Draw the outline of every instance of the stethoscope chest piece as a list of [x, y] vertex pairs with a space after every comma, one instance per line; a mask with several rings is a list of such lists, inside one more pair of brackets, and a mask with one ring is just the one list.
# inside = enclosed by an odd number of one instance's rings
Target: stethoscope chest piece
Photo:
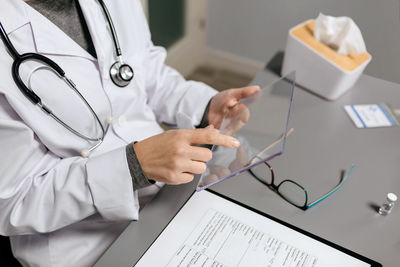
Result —
[[134, 72], [131, 66], [127, 64], [122, 63], [119, 61], [117, 61], [111, 66], [110, 71], [110, 77], [114, 84], [120, 87], [124, 87], [128, 85], [133, 78], [134, 76]]

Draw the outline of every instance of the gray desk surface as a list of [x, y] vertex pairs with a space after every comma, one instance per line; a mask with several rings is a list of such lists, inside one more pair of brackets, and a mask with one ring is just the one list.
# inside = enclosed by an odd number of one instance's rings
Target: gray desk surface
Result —
[[[363, 75], [354, 88], [336, 101], [328, 102], [301, 89], [296, 89], [290, 126], [295, 128], [294, 133], [288, 138], [286, 150], [282, 156], [271, 161], [278, 178], [292, 178], [307, 188], [311, 201], [335, 186], [339, 180], [341, 170], [350, 168], [352, 162], [356, 166], [347, 182], [331, 197], [309, 210], [303, 211], [292, 206], [284, 201], [277, 195], [246, 174], [235, 177], [216, 185], [212, 189], [273, 216], [379, 262], [386, 266], [400, 266], [400, 203], [388, 217], [378, 215], [376, 209], [384, 200], [388, 192], [394, 192], [400, 196], [400, 127], [368, 129], [356, 129], [344, 111], [343, 106], [349, 104], [362, 104], [385, 103], [400, 109], [400, 85]], [[95, 266], [133, 266], [160, 233], [191, 194], [195, 187], [196, 181], [190, 184], [164, 187], [152, 202], [141, 211], [139, 221], [131, 223], [125, 231], [98, 262]], [[258, 74], [253, 83], [263, 85], [273, 81], [278, 77], [266, 71]]]

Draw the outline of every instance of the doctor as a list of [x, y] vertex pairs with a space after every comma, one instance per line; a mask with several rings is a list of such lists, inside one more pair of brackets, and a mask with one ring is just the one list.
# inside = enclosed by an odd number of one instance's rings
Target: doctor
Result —
[[[141, 201], [155, 194], [163, 183], [178, 184], [192, 181], [194, 174], [205, 172], [205, 162], [211, 159], [211, 151], [194, 145], [209, 144], [238, 147], [238, 141], [232, 137], [220, 134], [213, 126], [202, 129], [193, 128], [210, 124], [218, 127], [222, 120], [241, 99], [257, 92], [260, 88], [254, 87], [228, 90], [218, 94], [212, 89], [201, 83], [185, 80], [174, 70], [164, 65], [166, 54], [164, 49], [153, 46], [139, 0], [105, 0], [106, 12], [98, 0], [60, 0], [54, 1], [36, 0], [26, 3], [22, 0], [1, 0], [0, 19], [14, 52], [2, 41], [0, 47], [0, 234], [10, 236], [14, 255], [24, 266], [91, 266], [119, 235], [131, 220], [138, 220]], [[12, 63], [23, 53], [38, 53], [59, 65], [70, 80], [64, 80], [38, 60], [26, 60], [20, 66], [16, 75], [21, 77], [21, 81], [41, 99], [40, 103], [33, 103], [13, 78]], [[116, 62], [118, 68], [127, 63], [122, 78], [128, 78], [119, 85], [110, 71]], [[122, 55], [117, 53], [111, 23], [107, 19], [107, 11], [111, 17]], [[161, 121], [183, 129], [164, 132], [159, 125]], [[75, 85], [82, 98], [72, 89]], [[51, 114], [62, 120], [65, 125], [56, 120]], [[79, 134], [67, 129], [66, 125], [74, 129]], [[80, 135], [96, 138], [84, 138]]]

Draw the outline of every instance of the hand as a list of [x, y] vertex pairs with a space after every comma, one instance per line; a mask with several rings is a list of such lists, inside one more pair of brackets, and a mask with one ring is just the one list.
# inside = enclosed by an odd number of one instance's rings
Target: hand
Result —
[[212, 152], [206, 148], [194, 146], [198, 144], [212, 144], [232, 148], [236, 148], [240, 146], [239, 141], [233, 137], [221, 134], [218, 130], [211, 126], [204, 129], [186, 130], [171, 130], [144, 140], [135, 144], [134, 145], [135, 152], [145, 175], [150, 179], [170, 184], [180, 184], [192, 181], [194, 174], [202, 174], [206, 169], [206, 162], [212, 159]]
[[231, 89], [223, 91], [214, 96], [211, 101], [209, 109], [208, 118], [209, 124], [214, 126], [219, 129], [224, 118], [230, 118], [231, 120], [228, 126], [229, 129], [225, 132], [232, 134], [239, 130], [248, 120], [250, 115], [248, 110], [245, 105], [240, 103], [240, 100], [248, 97], [255, 94], [260, 91], [259, 86], [251, 86], [235, 89]]
[[237, 171], [248, 165], [248, 157], [246, 149], [242, 146], [240, 146], [236, 151], [236, 158], [229, 164], [228, 168], [223, 166], [218, 165], [214, 165], [208, 166], [209, 168], [209, 174], [205, 176], [203, 176], [200, 182], [199, 187], [203, 187], [207, 185], [211, 184], [221, 179], [226, 177], [232, 173]]
[[229, 170], [232, 172], [235, 172], [239, 170], [248, 165], [248, 154], [246, 148], [242, 146], [240, 146], [236, 151], [236, 156], [235, 160], [232, 161], [229, 166]]

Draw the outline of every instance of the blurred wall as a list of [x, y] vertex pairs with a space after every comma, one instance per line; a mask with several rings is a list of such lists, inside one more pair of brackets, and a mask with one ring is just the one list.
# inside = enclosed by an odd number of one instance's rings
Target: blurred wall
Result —
[[155, 45], [159, 45], [168, 48], [182, 38], [184, 33], [184, 0], [172, 0], [166, 1], [152, 0], [148, 0], [148, 7], [149, 25], [151, 33], [152, 40]]
[[224, 51], [259, 61], [267, 62], [278, 50], [284, 50], [288, 31], [293, 26], [307, 19], [316, 18], [319, 12], [334, 16], [350, 16], [360, 28], [365, 40], [368, 52], [372, 54], [372, 60], [366, 70], [367, 74], [384, 79], [400, 83], [400, 24], [399, 15], [400, 7], [399, 0], [208, 0], [208, 22], [207, 45], [212, 48]]

